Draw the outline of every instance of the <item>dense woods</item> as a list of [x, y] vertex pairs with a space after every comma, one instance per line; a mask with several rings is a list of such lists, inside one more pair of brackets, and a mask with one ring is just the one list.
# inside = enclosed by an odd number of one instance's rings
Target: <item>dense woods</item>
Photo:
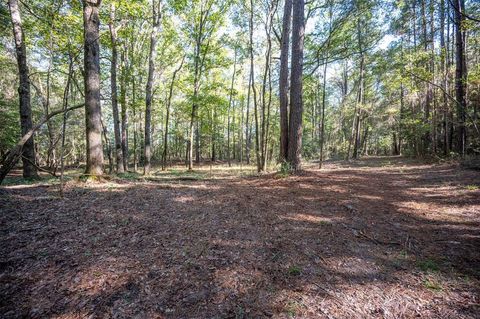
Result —
[[183, 161], [190, 171], [202, 161], [255, 164], [259, 172], [279, 163], [289, 170], [301, 169], [301, 160], [336, 158], [357, 159], [364, 155], [398, 154], [421, 157], [463, 157], [478, 154], [480, 141], [479, 115], [480, 85], [479, 4], [474, 1], [454, 0], [437, 1], [421, 0], [396, 1], [342, 0], [312, 1], [212, 1], [208, 0], [188, 1], [32, 1], [9, 1], [1, 6], [2, 22], [2, 132], [0, 148], [4, 161], [23, 135], [50, 112], [84, 102], [86, 109], [50, 119], [22, 145], [24, 177], [35, 177], [39, 167], [57, 173], [62, 158], [67, 166], [85, 165], [85, 174], [95, 176], [107, 172], [143, 169], [144, 174], [150, 174], [152, 164], [166, 166]]

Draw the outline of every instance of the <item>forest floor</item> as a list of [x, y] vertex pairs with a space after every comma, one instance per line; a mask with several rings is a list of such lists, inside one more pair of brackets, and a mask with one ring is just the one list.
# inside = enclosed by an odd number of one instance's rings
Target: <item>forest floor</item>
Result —
[[250, 171], [206, 166], [191, 174], [185, 174], [181, 169], [159, 172], [147, 179], [132, 173], [101, 183], [88, 183], [72, 180], [67, 183], [64, 198], [58, 198], [58, 187], [53, 183], [18, 184], [11, 181], [0, 189], [0, 318], [387, 318], [480, 318], [480, 171], [463, 168], [456, 164], [424, 164], [401, 158], [367, 158], [354, 163], [328, 162], [321, 171], [312, 166], [298, 176], [282, 176], [275, 173], [254, 177]]

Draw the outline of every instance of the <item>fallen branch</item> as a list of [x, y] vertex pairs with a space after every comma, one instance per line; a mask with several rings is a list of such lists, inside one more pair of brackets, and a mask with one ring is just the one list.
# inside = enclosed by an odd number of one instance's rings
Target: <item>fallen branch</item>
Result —
[[54, 171], [51, 171], [47, 169], [43, 168], [39, 166], [28, 158], [22, 155], [21, 157], [26, 160], [38, 170], [44, 172], [45, 172], [53, 176], [54, 177], [58, 177]]
[[5, 177], [16, 164], [20, 158], [21, 158], [24, 144], [32, 137], [35, 132], [39, 129], [48, 121], [53, 117], [57, 115], [77, 109], [84, 106], [84, 102], [65, 109], [55, 111], [49, 114], [45, 117], [37, 124], [24, 135], [20, 140], [9, 152], [2, 164], [2, 166], [0, 169], [0, 185], [1, 185]]
[[373, 237], [371, 237], [366, 234], [361, 230], [358, 233], [360, 236], [373, 242], [376, 244], [381, 245], [396, 245], [401, 246], [402, 244], [398, 242], [389, 241], [385, 241], [379, 240]]
[[402, 246], [402, 243], [391, 241], [383, 241], [369, 236], [362, 230], [361, 229], [359, 230], [342, 223], [343, 227], [344, 227], [352, 231], [355, 237], [363, 238], [369, 240], [378, 245], [395, 245]]

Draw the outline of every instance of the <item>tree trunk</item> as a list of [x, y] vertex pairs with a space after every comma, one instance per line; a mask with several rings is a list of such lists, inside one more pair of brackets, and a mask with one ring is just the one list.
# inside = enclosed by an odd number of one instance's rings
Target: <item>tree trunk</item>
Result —
[[303, 71], [303, 59], [305, 23], [304, 12], [304, 0], [295, 0], [293, 4], [292, 35], [292, 47], [291, 70], [290, 101], [289, 133], [288, 146], [288, 158], [292, 170], [296, 171], [301, 169], [302, 130], [303, 98], [303, 85], [302, 81]]
[[251, 73], [250, 71], [249, 76], [247, 94], [246, 116], [245, 123], [245, 148], [246, 164], [249, 165], [250, 163], [250, 136], [249, 132], [250, 108], [251, 90], [251, 86], [252, 78]]
[[363, 51], [363, 37], [361, 27], [361, 22], [360, 19], [357, 23], [358, 43], [359, 49], [361, 53], [360, 60], [359, 88], [357, 97], [355, 117], [354, 124], [355, 124], [354, 129], [354, 143], [353, 158], [357, 160], [359, 156], [360, 138], [361, 120], [362, 110], [362, 106], [364, 102], [364, 81], [365, 57]]
[[200, 121], [197, 114], [196, 118], [196, 122], [195, 129], [196, 130], [195, 137], [195, 160], [196, 164], [200, 164], [201, 157], [200, 140]]
[[440, 38], [441, 60], [441, 67], [442, 81], [443, 93], [442, 97], [443, 109], [443, 124], [442, 122], [443, 130], [443, 153], [446, 157], [450, 152], [448, 140], [448, 99], [446, 93], [448, 89], [447, 64], [448, 57], [447, 53], [447, 49], [445, 43], [445, 0], [440, 0]]
[[182, 60], [178, 68], [174, 71], [169, 91], [169, 94], [167, 99], [166, 112], [165, 128], [164, 133], [164, 145], [162, 157], [162, 170], [165, 170], [167, 165], [167, 161], [168, 141], [168, 133], [169, 123], [170, 111], [171, 101], [173, 93], [173, 89], [175, 81], [176, 76], [182, 67], [185, 59], [185, 56], [183, 56]]
[[289, 130], [288, 115], [289, 117], [288, 108], [288, 76], [289, 70], [288, 66], [289, 50], [289, 41], [292, 6], [292, 0], [285, 0], [284, 9], [281, 43], [280, 64], [279, 86], [280, 108], [280, 161], [287, 161], [288, 157], [288, 142]]
[[[237, 49], [235, 47], [234, 64], [230, 90], [229, 105], [227, 115], [227, 159], [229, 167], [231, 166], [230, 147], [230, 135], [231, 131], [230, 114], [232, 108], [233, 94], [233, 89], [235, 80], [236, 66], [237, 53]], [[235, 152], [235, 144], [234, 146], [234, 154]]]
[[73, 74], [73, 59], [71, 54], [69, 51], [69, 64], [67, 81], [64, 92], [63, 101], [63, 115], [62, 128], [61, 139], [60, 162], [60, 195], [63, 199], [64, 193], [64, 176], [65, 158], [64, 154], [66, 137], [67, 115], [66, 110], [68, 106], [68, 97], [70, 90], [71, 81]]
[[[270, 114], [272, 96], [271, 69], [272, 49], [271, 32], [272, 34], [274, 16], [276, 9], [276, 3], [275, 1], [270, 4], [269, 8], [268, 17], [265, 23], [265, 30], [267, 42], [267, 46], [265, 56], [265, 66], [263, 76], [262, 95], [262, 104], [261, 127], [260, 152], [261, 153], [260, 160], [260, 170], [265, 171], [267, 164], [267, 157], [269, 124]], [[268, 89], [268, 100], [267, 97], [267, 87]]]
[[[194, 136], [196, 136], [196, 160], [198, 164], [200, 160], [200, 151], [199, 138], [200, 140], [197, 115], [198, 111], [198, 101], [197, 101], [199, 90], [200, 80], [203, 66], [200, 60], [201, 56], [201, 50], [203, 38], [203, 31], [205, 20], [208, 14], [209, 13], [202, 10], [200, 16], [198, 28], [198, 33], [195, 40], [194, 65], [194, 72], [193, 87], [194, 85], [193, 96], [192, 109], [189, 130], [189, 138], [187, 154], [188, 158], [188, 169], [193, 171], [193, 148]], [[194, 124], [195, 126], [196, 134], [194, 134]]]
[[105, 148], [106, 148], [106, 152], [108, 160], [108, 174], [111, 174], [113, 170], [113, 163], [111, 146], [110, 142], [108, 138], [108, 134], [107, 129], [102, 120], [102, 130]]
[[[28, 65], [27, 63], [26, 48], [22, 26], [22, 22], [19, 8], [17, 0], [9, 0], [8, 3], [10, 10], [13, 27], [13, 32], [15, 43], [15, 48], [19, 74], [19, 89], [18, 87], [21, 131], [22, 135], [24, 135], [32, 129], [32, 114], [30, 100], [30, 86]], [[35, 150], [33, 134], [23, 145], [22, 161], [23, 163], [23, 178], [38, 178], [37, 170], [35, 166]]]
[[465, 46], [464, 41], [465, 35], [463, 29], [463, 25], [464, 17], [462, 13], [464, 12], [464, 0], [453, 0], [454, 17], [456, 46], [455, 59], [456, 68], [455, 75], [455, 94], [457, 102], [457, 120], [458, 124], [457, 143], [457, 152], [463, 157], [465, 156], [466, 146], [466, 130], [465, 126], [466, 116], [466, 107], [467, 109], [465, 94], [466, 73], [465, 66]]
[[325, 114], [326, 92], [326, 77], [328, 62], [329, 55], [328, 54], [330, 45], [330, 41], [332, 30], [333, 5], [333, 4], [330, 4], [329, 11], [329, 30], [327, 43], [326, 48], [327, 53], [324, 60], [323, 80], [322, 89], [322, 101], [321, 118], [320, 147], [319, 170], [322, 166], [324, 155], [323, 149], [324, 149], [325, 125]]
[[103, 156], [102, 133], [100, 93], [100, 67], [99, 26], [100, 22], [99, 15], [99, 8], [102, 0], [83, 0], [83, 7], [84, 33], [84, 75], [86, 131], [87, 160], [85, 174], [91, 176], [103, 175]]
[[255, 121], [255, 146], [257, 167], [257, 171], [261, 172], [262, 168], [261, 167], [260, 148], [259, 131], [258, 110], [257, 105], [257, 100], [255, 84], [254, 78], [254, 62], [253, 39], [253, 0], [250, 0], [250, 9], [249, 28], [250, 44], [249, 42], [250, 60], [250, 66], [251, 86], [253, 94], [254, 113]]
[[157, 36], [159, 31], [161, 14], [160, 12], [161, 8], [161, 0], [159, 0], [157, 4], [154, 0], [152, 4], [152, 11], [153, 15], [152, 20], [152, 29], [150, 37], [149, 65], [148, 72], [148, 76], [146, 88], [146, 100], [144, 142], [144, 175], [148, 175], [150, 173], [151, 163], [151, 110], [153, 95], [153, 87], [155, 68], [155, 61], [157, 53]]
[[113, 2], [111, 5], [110, 20], [110, 25], [109, 25], [111, 41], [112, 48], [111, 69], [111, 92], [112, 110], [114, 126], [115, 151], [116, 165], [116, 169], [117, 173], [123, 173], [125, 169], [124, 168], [124, 164], [122, 148], [122, 142], [120, 134], [120, 124], [118, 108], [117, 83], [117, 51], [115, 21], [115, 5]]
[[[124, 170], [128, 171], [129, 148], [128, 145], [128, 118], [126, 96], [127, 87], [126, 80], [125, 51], [122, 51], [121, 60], [122, 58], [121, 81], [120, 92], [121, 114], [121, 143], [123, 158], [124, 166]], [[136, 93], [135, 76], [133, 75], [131, 80], [132, 84], [132, 109], [136, 108]], [[135, 122], [134, 125], [138, 125]]]
[[241, 99], [240, 121], [239, 129], [239, 161], [241, 166], [243, 162], [243, 145], [244, 135], [243, 131], [244, 121], [244, 106], [245, 102], [244, 99]]
[[215, 162], [217, 158], [216, 157], [216, 118], [217, 120], [216, 108], [214, 105], [213, 108], [211, 116], [211, 126], [210, 126], [212, 130], [211, 135], [211, 162]]
[[[431, 84], [435, 82], [436, 75], [435, 64], [435, 29], [434, 22], [435, 8], [433, 2], [434, 1], [430, 1], [429, 7], [430, 25], [430, 35], [429, 39], [430, 43], [430, 56], [429, 67], [432, 74], [431, 77], [431, 83], [428, 84], [428, 91], [431, 101], [432, 105], [431, 114], [431, 136], [429, 140], [433, 154], [437, 154], [437, 107], [436, 88]], [[427, 120], [428, 122], [428, 115]]]
[[134, 168], [134, 172], [137, 172], [138, 168], [138, 164], [137, 147], [138, 130], [136, 116], [136, 109], [135, 107], [132, 109], [133, 113], [133, 154]]
[[236, 124], [236, 116], [235, 107], [236, 103], [234, 102], [232, 106], [232, 129], [231, 127], [232, 135], [232, 150], [233, 150], [232, 154], [232, 158], [235, 162], [237, 158], [237, 148], [236, 129], [237, 125]]
[[[428, 52], [428, 45], [427, 22], [426, 3], [425, 5], [426, 0], [422, 0], [421, 4], [422, 26], [422, 30], [424, 50], [425, 54], [429, 53]], [[432, 90], [431, 86], [428, 82], [426, 86], [425, 96], [424, 115], [423, 122], [426, 127], [429, 123], [430, 119], [430, 111], [432, 99]], [[427, 130], [423, 136], [423, 153], [425, 154], [429, 151], [431, 140], [430, 132]], [[428, 61], [426, 67], [427, 71], [431, 71], [430, 68], [430, 61]]]

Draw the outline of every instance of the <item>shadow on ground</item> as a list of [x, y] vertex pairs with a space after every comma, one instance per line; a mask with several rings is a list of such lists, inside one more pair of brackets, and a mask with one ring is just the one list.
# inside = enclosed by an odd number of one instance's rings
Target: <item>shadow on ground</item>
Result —
[[480, 192], [477, 186], [480, 173], [446, 165], [420, 165], [398, 158], [388, 158], [389, 165], [380, 164], [376, 159], [364, 164], [327, 163], [325, 171], [309, 170], [298, 176], [278, 178], [274, 175], [252, 178], [235, 177], [230, 179], [123, 182], [95, 185], [69, 184], [65, 200], [54, 197], [52, 187], [2, 188], [1, 208], [0, 313], [5, 318], [258, 318], [263, 317], [370, 318], [437, 317], [474, 318], [479, 316], [480, 246]]

